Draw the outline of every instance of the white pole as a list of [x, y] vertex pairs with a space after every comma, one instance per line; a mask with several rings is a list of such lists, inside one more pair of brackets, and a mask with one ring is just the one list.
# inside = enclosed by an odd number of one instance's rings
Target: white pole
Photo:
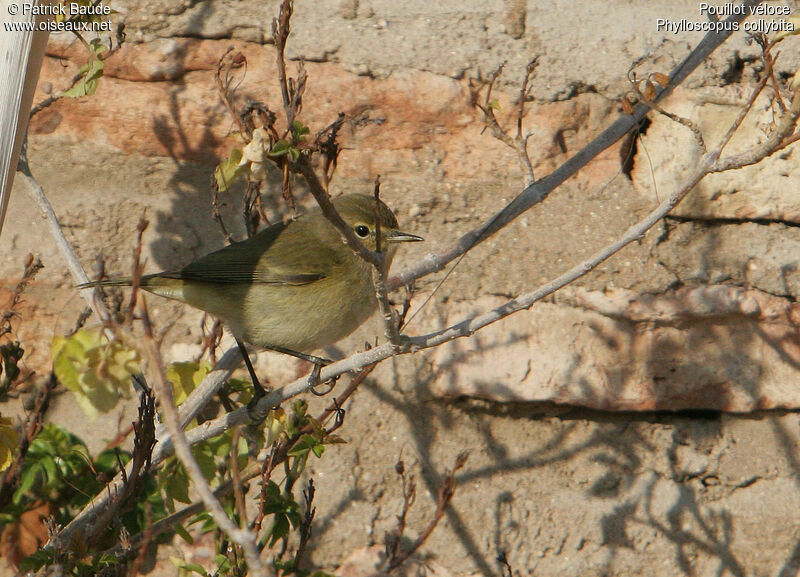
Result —
[[46, 16], [37, 17], [34, 13], [40, 4], [37, 0], [0, 0], [0, 106], [0, 232], [4, 221], [21, 147], [26, 133], [29, 115], [49, 32], [36, 30], [37, 23], [46, 20]]

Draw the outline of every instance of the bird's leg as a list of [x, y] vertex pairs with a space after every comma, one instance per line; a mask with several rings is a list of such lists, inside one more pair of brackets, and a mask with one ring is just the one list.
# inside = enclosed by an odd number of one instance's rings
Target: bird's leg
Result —
[[260, 382], [257, 376], [250, 360], [249, 355], [242, 341], [236, 338], [236, 342], [238, 346], [250, 376], [254, 389], [254, 395], [251, 404], [254, 406], [257, 401], [266, 394], [266, 391]]
[[[268, 346], [264, 348], [295, 357], [306, 361], [312, 363], [314, 367], [309, 378], [309, 387], [315, 395], [314, 387], [320, 384], [320, 378], [321, 368], [334, 362], [325, 358], [312, 355], [277, 346]], [[339, 377], [330, 378], [332, 389]]]

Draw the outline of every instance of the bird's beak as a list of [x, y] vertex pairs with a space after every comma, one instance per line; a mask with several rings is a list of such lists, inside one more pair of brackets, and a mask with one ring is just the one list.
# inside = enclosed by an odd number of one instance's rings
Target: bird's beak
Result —
[[391, 230], [386, 238], [387, 242], [395, 243], [406, 242], [414, 242], [425, 241], [422, 237], [412, 234], [394, 230]]

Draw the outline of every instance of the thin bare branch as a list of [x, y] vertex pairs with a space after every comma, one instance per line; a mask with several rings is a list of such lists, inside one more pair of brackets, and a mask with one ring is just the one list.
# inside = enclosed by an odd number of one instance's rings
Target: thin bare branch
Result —
[[[384, 326], [384, 330], [387, 340], [395, 346], [399, 347], [401, 338], [398, 327], [399, 325], [397, 314], [391, 305], [386, 287], [386, 270], [383, 264], [386, 261], [382, 258], [378, 265], [373, 264], [372, 271], [372, 279], [376, 294]], [[376, 226], [376, 253], [382, 255], [381, 238], [380, 193], [380, 174], [375, 178], [374, 191], [374, 197], [375, 201], [374, 214]]]
[[[517, 153], [520, 166], [525, 176], [524, 181], [526, 186], [531, 185], [535, 180], [532, 164], [527, 149], [527, 143], [530, 136], [522, 133], [525, 104], [529, 90], [530, 78], [537, 65], [538, 56], [530, 60], [525, 70], [517, 103], [516, 126], [516, 134], [513, 136], [501, 126], [495, 115], [496, 104], [491, 98], [492, 91], [497, 80], [503, 69], [502, 65], [491, 74], [489, 80], [484, 84], [471, 84], [471, 95], [473, 105], [481, 111], [484, 117], [484, 121], [494, 137], [505, 144]], [[485, 85], [486, 91], [483, 104], [479, 104], [479, 92]]]
[[[437, 501], [436, 510], [432, 519], [409, 548], [401, 552], [395, 550], [393, 555], [387, 559], [387, 572], [390, 572], [402, 565], [429, 537], [440, 521], [455, 492], [456, 486], [455, 473], [465, 465], [468, 457], [468, 452], [462, 452], [457, 456], [452, 470], [446, 471], [437, 493]], [[403, 514], [403, 524], [405, 521], [405, 515], [413, 503], [413, 486], [411, 503], [405, 498]], [[404, 478], [404, 497], [405, 495], [405, 476]]]
[[[437, 346], [454, 339], [469, 336], [486, 326], [517, 311], [529, 308], [534, 303], [586, 274], [627, 245], [642, 238], [645, 233], [666, 215], [707, 175], [714, 171], [722, 147], [727, 141], [724, 137], [719, 146], [702, 157], [694, 171], [687, 179], [685, 183], [642, 220], [629, 228], [620, 238], [600, 250], [589, 258], [555, 279], [530, 292], [508, 301], [501, 306], [430, 334], [416, 337], [407, 337], [398, 348], [388, 344], [353, 355], [345, 360], [334, 363], [322, 369], [320, 379], [326, 380], [349, 371], [380, 361], [395, 354], [412, 352]], [[278, 404], [308, 388], [307, 382], [300, 379], [265, 396], [260, 402], [262, 409]], [[790, 113], [786, 115], [771, 141], [777, 147], [783, 139], [791, 135], [797, 123], [798, 114], [794, 108], [800, 109], [800, 97], [796, 97]], [[214, 421], [208, 421], [202, 425], [210, 430], [201, 434], [196, 428], [192, 432], [203, 438], [217, 434], [243, 417], [237, 411]], [[761, 82], [754, 92], [760, 91], [765, 85]]]
[[12, 332], [10, 320], [17, 315], [16, 308], [19, 304], [23, 294], [29, 283], [34, 280], [35, 276], [44, 266], [39, 258], [35, 258], [32, 254], [28, 254], [25, 260], [23, 274], [20, 280], [15, 286], [9, 306], [0, 316], [0, 337]]
[[205, 479], [201, 469], [194, 457], [183, 430], [180, 416], [174, 402], [171, 384], [167, 377], [165, 367], [152, 332], [145, 307], [141, 307], [141, 315], [145, 328], [145, 336], [141, 348], [146, 360], [149, 370], [152, 374], [151, 379], [158, 397], [165, 424], [171, 435], [176, 454], [183, 465], [197, 492], [217, 525], [231, 540], [242, 548], [247, 561], [250, 574], [259, 577], [266, 577], [269, 573], [267, 568], [260, 558], [255, 535], [249, 529], [237, 527], [227, 515], [219, 501]]
[[277, 54], [276, 58], [278, 69], [278, 79], [287, 119], [287, 126], [290, 130], [295, 118], [295, 111], [292, 105], [292, 98], [290, 94], [290, 89], [286, 71], [285, 54], [286, 42], [290, 33], [290, 22], [293, 9], [293, 4], [292, 0], [283, 0], [280, 9], [278, 18], [274, 19], [272, 29]]
[[228, 110], [231, 117], [237, 124], [240, 133], [244, 138], [249, 139], [252, 134], [252, 127], [249, 127], [242, 117], [236, 113], [234, 101], [235, 91], [242, 79], [234, 76], [233, 71], [237, 69], [244, 68], [246, 74], [247, 62], [246, 57], [240, 52], [234, 52], [234, 47], [230, 46], [220, 58], [217, 65], [217, 69], [215, 73], [215, 79], [217, 86], [220, 99]]
[[24, 463], [30, 445], [42, 429], [46, 413], [49, 408], [51, 396], [58, 383], [52, 372], [43, 388], [35, 395], [33, 409], [26, 417], [19, 445], [11, 465], [0, 475], [0, 509], [4, 509], [11, 501], [13, 495], [19, 484]]
[[[387, 289], [391, 291], [429, 274], [442, 270], [446, 265], [502, 229], [520, 215], [543, 200], [556, 188], [602, 152], [639, 125], [650, 110], [648, 105], [641, 103], [634, 108], [632, 114], [623, 115], [591, 142], [552, 173], [527, 187], [505, 207], [479, 227], [463, 235], [454, 245], [442, 252], [429, 254], [426, 258], [388, 280]], [[730, 29], [720, 32], [709, 32], [689, 55], [670, 75], [670, 83], [659, 92], [652, 102], [658, 102], [684, 81], [686, 77], [733, 33]], [[745, 0], [740, 11], [737, 6], [736, 14], [729, 17], [726, 21], [735, 22], [742, 20], [749, 11], [749, 7], [760, 4], [763, 0]]]
[[131, 275], [131, 293], [126, 318], [129, 323], [133, 321], [135, 307], [138, 297], [141, 278], [144, 271], [144, 266], [141, 262], [143, 239], [143, 235], [149, 224], [145, 217], [146, 213], [146, 208], [137, 224], [137, 238], [133, 253], [133, 261]]
[[122, 480], [122, 486], [113, 491], [107, 491], [109, 502], [99, 515], [92, 526], [92, 530], [85, 535], [88, 541], [95, 540], [112, 525], [112, 521], [120, 509], [134, 493], [140, 482], [149, 471], [151, 466], [152, 451], [156, 443], [155, 432], [155, 398], [149, 390], [143, 390], [140, 394], [140, 401], [137, 421], [133, 424], [134, 434], [134, 447], [131, 460], [127, 469], [120, 465]]
[[[527, 308], [567, 283], [585, 274], [624, 246], [638, 239], [676, 205], [707, 172], [713, 164], [707, 154], [686, 183], [640, 223], [633, 226], [618, 240], [556, 279], [499, 307], [437, 332], [408, 339], [398, 348], [390, 343], [359, 353], [323, 368], [320, 376], [323, 381], [349, 371], [372, 365], [391, 356], [432, 347], [472, 333], [516, 311]], [[517, 198], [481, 227], [465, 235], [448, 251], [430, 256], [388, 282], [387, 290], [405, 285], [417, 278], [438, 270], [510, 222], [520, 214], [547, 196], [554, 188], [639, 123], [650, 109], [640, 104], [631, 115], [620, 118], [606, 131], [551, 175], [526, 188]], [[220, 385], [240, 356], [234, 347], [219, 361], [224, 369], [211, 373], [182, 406], [181, 418], [185, 425]], [[371, 255], [332, 209], [327, 194], [305, 158], [302, 154], [296, 167], [308, 180], [315, 197], [325, 212], [353, 249]], [[727, 38], [728, 33], [708, 34], [697, 48], [671, 75], [671, 82], [662, 95], [681, 83], [690, 72]], [[249, 421], [249, 412], [245, 407], [211, 420], [187, 432], [188, 443], [195, 443], [217, 435], [235, 425]], [[259, 409], [265, 410], [308, 389], [308, 379], [304, 377], [266, 395], [259, 403]], [[60, 539], [68, 538], [95, 517], [104, 504], [105, 497], [100, 495], [59, 535]], [[173, 452], [171, 435], [159, 429], [159, 442], [153, 456], [153, 463], [157, 464]], [[751, 0], [746, 5], [755, 5], [759, 1]]]
[[311, 537], [313, 520], [315, 516], [316, 510], [313, 504], [316, 489], [315, 489], [313, 478], [308, 480], [307, 488], [303, 492], [305, 503], [305, 509], [299, 529], [299, 534], [300, 540], [294, 558], [294, 563], [293, 565], [296, 570], [299, 568]]
[[[25, 154], [20, 154], [19, 169], [23, 175], [23, 179], [26, 184], [27, 192], [39, 209], [57, 246], [69, 269], [76, 284], [87, 284], [90, 280], [63, 233], [55, 213], [42, 188], [30, 172]], [[111, 316], [100, 298], [100, 289], [96, 287], [90, 287], [80, 291], [81, 295], [97, 316], [105, 325], [111, 321]]]

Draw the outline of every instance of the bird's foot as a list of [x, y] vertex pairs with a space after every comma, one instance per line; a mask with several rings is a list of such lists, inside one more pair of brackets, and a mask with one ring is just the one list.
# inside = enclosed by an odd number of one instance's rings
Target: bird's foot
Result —
[[252, 422], [261, 422], [266, 418], [267, 412], [258, 410], [258, 402], [266, 395], [266, 391], [257, 380], [253, 382], [254, 388], [254, 392], [253, 396], [247, 405], [248, 416]]
[[[324, 396], [331, 392], [337, 383], [339, 377], [338, 375], [323, 382], [320, 377], [322, 367], [332, 363], [333, 361], [326, 359], [317, 357], [313, 363], [314, 367], [308, 378], [308, 386], [310, 391], [317, 396]], [[327, 389], [323, 391], [316, 389], [321, 385], [327, 385]]]

